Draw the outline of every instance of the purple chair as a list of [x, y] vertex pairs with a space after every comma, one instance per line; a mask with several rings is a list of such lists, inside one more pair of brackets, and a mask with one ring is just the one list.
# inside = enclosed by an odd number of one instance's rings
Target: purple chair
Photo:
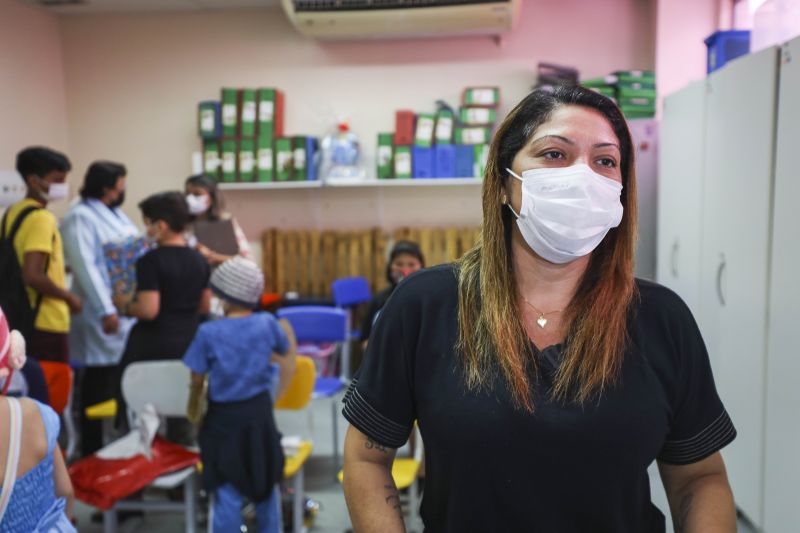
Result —
[[[294, 306], [277, 310], [278, 319], [286, 319], [292, 327], [298, 342], [321, 343], [340, 343], [344, 346], [347, 336], [348, 314], [344, 309], [322, 306]], [[332, 412], [333, 456], [335, 472], [339, 471], [338, 428], [338, 417], [337, 402], [334, 396], [346, 385], [340, 377], [332, 376], [318, 376], [315, 381], [312, 399], [327, 398], [331, 400]]]

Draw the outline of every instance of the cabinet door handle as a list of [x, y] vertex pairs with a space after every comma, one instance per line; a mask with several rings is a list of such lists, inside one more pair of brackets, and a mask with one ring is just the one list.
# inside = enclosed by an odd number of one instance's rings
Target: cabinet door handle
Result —
[[722, 306], [726, 306], [726, 301], [722, 285], [722, 278], [723, 274], [726, 269], [726, 259], [724, 254], [720, 254], [720, 262], [718, 266], [716, 279], [717, 293], [719, 301]]
[[678, 273], [678, 268], [677, 257], [679, 249], [679, 240], [677, 237], [672, 246], [670, 262], [671, 267], [671, 271], [674, 278], [678, 278], [679, 274]]

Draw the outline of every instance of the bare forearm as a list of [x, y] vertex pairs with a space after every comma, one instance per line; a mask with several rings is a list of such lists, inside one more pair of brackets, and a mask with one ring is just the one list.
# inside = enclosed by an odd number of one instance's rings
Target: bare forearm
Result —
[[398, 533], [405, 532], [401, 506], [398, 492], [392, 479], [390, 467], [374, 463], [353, 461], [346, 464], [345, 468], [344, 489], [347, 505], [354, 528], [354, 533]]
[[736, 533], [736, 515], [732, 492], [724, 475], [713, 474], [698, 478], [688, 485], [671, 499], [676, 503], [671, 506], [675, 533]]
[[38, 273], [33, 275], [29, 275], [25, 277], [24, 282], [38, 293], [46, 296], [63, 300], [67, 300], [69, 297], [69, 292], [63, 288], [57, 286], [53, 282], [45, 273]]

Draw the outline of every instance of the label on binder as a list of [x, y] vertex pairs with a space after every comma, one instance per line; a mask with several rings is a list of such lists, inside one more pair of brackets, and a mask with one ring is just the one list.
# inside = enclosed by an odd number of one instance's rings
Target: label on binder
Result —
[[248, 123], [255, 122], [256, 114], [256, 103], [253, 101], [247, 101], [243, 102], [242, 109], [242, 121]]
[[222, 109], [222, 117], [223, 125], [232, 126], [236, 124], [236, 115], [237, 109], [236, 104], [223, 104]]
[[272, 149], [268, 148], [258, 150], [258, 166], [260, 170], [272, 170], [273, 164], [273, 158]]
[[392, 147], [390, 146], [383, 145], [378, 147], [378, 166], [382, 167], [387, 166], [391, 164], [392, 154]]
[[274, 102], [271, 100], [261, 100], [259, 107], [259, 122], [272, 122], [274, 115]]
[[412, 163], [411, 154], [408, 152], [399, 152], [395, 154], [395, 171], [398, 176], [410, 175], [412, 171]]
[[306, 150], [303, 148], [298, 148], [294, 150], [294, 167], [298, 169], [303, 169], [306, 165]]
[[222, 163], [223, 172], [227, 174], [234, 173], [236, 165], [235, 154], [232, 152], [223, 152]]
[[200, 123], [201, 131], [213, 133], [215, 129], [215, 111], [212, 109], [202, 109], [201, 114]]
[[240, 166], [240, 171], [243, 173], [251, 173], [254, 168], [254, 162], [255, 164], [253, 153], [249, 151], [242, 151], [239, 158]]

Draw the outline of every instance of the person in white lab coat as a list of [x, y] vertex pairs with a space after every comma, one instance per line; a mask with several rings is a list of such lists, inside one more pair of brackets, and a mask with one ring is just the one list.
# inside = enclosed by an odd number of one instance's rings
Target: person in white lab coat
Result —
[[92, 164], [87, 171], [81, 193], [81, 199], [71, 207], [61, 226], [66, 258], [74, 277], [73, 289], [85, 302], [83, 312], [72, 321], [69, 339], [72, 358], [86, 366], [81, 383], [81, 448], [84, 456], [94, 452], [102, 446], [102, 428], [100, 422], [85, 419], [85, 407], [113, 398], [119, 377], [117, 367], [125, 347], [130, 330], [136, 321], [132, 318], [119, 316], [112, 300], [112, 285], [105, 257], [108, 246], [115, 246], [140, 236], [140, 232], [120, 208], [124, 200], [127, 172], [123, 164], [101, 161]]

